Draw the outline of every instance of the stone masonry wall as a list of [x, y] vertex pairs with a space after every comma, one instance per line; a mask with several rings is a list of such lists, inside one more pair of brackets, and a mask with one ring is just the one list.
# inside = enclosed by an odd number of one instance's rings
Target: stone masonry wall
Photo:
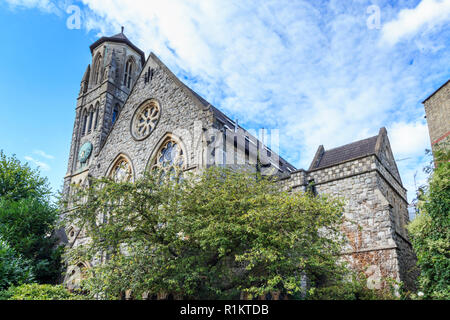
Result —
[[450, 135], [448, 135], [450, 131], [450, 80], [441, 88], [425, 101], [424, 104], [432, 147], [434, 143], [441, 139], [441, 141], [450, 141]]
[[[144, 172], [152, 154], [160, 141], [169, 133], [173, 134], [180, 139], [187, 155], [188, 167], [197, 164], [203, 150], [202, 145], [186, 137], [194, 137], [199, 134], [195, 130], [195, 122], [200, 121], [205, 128], [212, 120], [212, 114], [198, 106], [190, 94], [181, 88], [169, 71], [163, 67], [155, 60], [150, 57], [144, 70], [150, 68], [154, 69], [153, 78], [150, 83], [145, 84], [143, 75], [139, 78], [122, 111], [108, 136], [106, 141], [95, 160], [95, 165], [91, 167], [91, 175], [95, 177], [106, 176], [108, 170], [118, 155], [124, 154], [131, 160], [135, 178]], [[161, 109], [161, 116], [155, 129], [148, 138], [138, 141], [132, 137], [130, 129], [131, 120], [137, 108], [147, 99], [155, 99], [159, 102]], [[177, 135], [177, 131], [184, 134]]]
[[398, 280], [404, 281], [407, 287], [412, 288], [415, 274], [406, 272], [415, 264], [415, 258], [404, 227], [408, 221], [406, 191], [397, 179], [382, 164], [377, 156], [371, 155], [332, 166], [307, 172], [301, 171], [292, 174], [290, 178], [281, 180], [280, 183], [283, 189], [304, 190], [309, 181], [314, 180], [316, 189], [319, 194], [324, 194], [345, 199], [344, 215], [349, 221], [343, 225], [343, 232], [347, 235], [348, 242], [344, 249], [343, 255], [355, 269], [364, 270], [370, 281], [375, 280], [369, 286], [379, 288], [382, 284], [379, 279], [389, 277]]
[[[125, 156], [130, 162], [135, 180], [145, 172], [159, 147], [166, 137], [173, 136], [183, 148], [185, 159], [185, 170], [197, 170], [207, 166], [212, 143], [208, 129], [233, 130], [217, 123], [213, 111], [202, 102], [163, 65], [155, 55], [150, 55], [131, 92], [121, 84], [124, 62], [130, 53], [123, 45], [106, 43], [94, 50], [93, 57], [100, 51], [104, 58], [103, 82], [97, 86], [89, 85], [89, 89], [78, 98], [67, 177], [65, 177], [64, 192], [68, 195], [70, 183], [84, 183], [89, 177], [106, 177], [119, 156]], [[314, 182], [317, 193], [345, 199], [344, 215], [348, 220], [343, 226], [343, 231], [349, 240], [343, 252], [343, 257], [349, 261], [355, 269], [364, 269], [370, 281], [369, 286], [376, 287], [383, 286], [379, 279], [388, 277], [404, 281], [407, 287], [412, 288], [417, 271], [413, 269], [415, 259], [405, 227], [409, 220], [406, 195], [384, 129], [379, 136], [375, 153], [328, 167], [309, 171], [299, 170], [290, 174], [285, 170], [279, 182], [281, 189], [296, 192], [305, 191], [310, 182]], [[159, 102], [160, 118], [153, 132], [143, 140], [135, 140], [131, 133], [131, 123], [136, 110], [150, 98]], [[244, 146], [257, 145], [257, 141], [245, 131], [238, 129], [236, 133], [243, 137], [242, 147], [234, 147], [234, 139], [226, 140], [224, 153], [216, 156], [228, 163], [251, 163], [253, 153]], [[80, 134], [83, 123], [83, 110], [98, 103], [102, 107], [98, 120], [98, 129], [84, 135]], [[81, 168], [78, 159], [79, 148], [88, 140], [93, 144], [94, 149], [86, 165]], [[450, 88], [447, 86], [428, 101], [428, 107], [439, 103], [449, 110], [448, 99], [442, 103], [442, 95], [448, 95]], [[69, 244], [75, 246], [89, 240], [81, 235], [72, 239], [73, 232], [68, 232]], [[114, 106], [118, 104], [122, 108], [114, 124], [111, 120]], [[107, 60], [114, 47], [116, 56], [115, 64]], [[151, 71], [152, 77], [145, 80], [145, 74]], [[435, 130], [441, 130], [441, 124], [436, 124]]]

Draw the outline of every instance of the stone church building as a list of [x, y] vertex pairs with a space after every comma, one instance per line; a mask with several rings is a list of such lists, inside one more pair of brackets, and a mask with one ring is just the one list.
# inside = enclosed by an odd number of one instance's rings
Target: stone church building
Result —
[[[155, 166], [170, 168], [172, 164], [178, 166], [184, 171], [197, 171], [212, 165], [224, 165], [254, 167], [258, 166], [264, 175], [275, 175], [279, 177], [280, 188], [294, 191], [302, 191], [312, 187], [317, 194], [325, 193], [346, 198], [345, 216], [358, 224], [347, 223], [343, 228], [350, 241], [343, 255], [356, 268], [363, 268], [369, 278], [368, 286], [379, 287], [381, 277], [390, 277], [403, 282], [409, 287], [413, 287], [415, 258], [405, 228], [409, 220], [406, 193], [390, 145], [386, 129], [381, 127], [378, 135], [329, 150], [320, 145], [308, 170], [295, 168], [254, 136], [220, 111], [183, 83], [152, 53], [148, 57], [125, 36], [122, 28], [122, 33], [109, 37], [102, 37], [90, 46], [93, 61], [87, 68], [82, 80], [75, 111], [75, 118], [67, 174], [64, 179], [64, 194], [70, 194], [72, 184], [84, 185], [89, 177], [100, 177], [109, 176], [115, 179], [133, 181]], [[65, 281], [69, 286], [77, 281], [83, 268], [90, 266], [86, 263], [68, 267]], [[73, 226], [66, 226], [66, 238], [68, 246], [75, 246], [86, 241]]]

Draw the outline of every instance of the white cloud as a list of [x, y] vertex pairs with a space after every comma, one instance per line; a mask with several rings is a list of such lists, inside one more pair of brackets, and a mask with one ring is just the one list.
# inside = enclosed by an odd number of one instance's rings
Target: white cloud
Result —
[[408, 157], [413, 157], [425, 155], [425, 149], [430, 148], [430, 143], [427, 123], [418, 122], [412, 123], [398, 122], [391, 125], [389, 132], [390, 140], [393, 151], [397, 159]]
[[55, 3], [49, 0], [5, 0], [8, 4], [14, 8], [23, 8], [27, 9], [36, 8], [48, 13], [53, 13], [59, 15], [61, 15], [61, 11]]
[[382, 30], [383, 34], [382, 40], [392, 45], [404, 38], [415, 34], [425, 28], [429, 30], [442, 23], [450, 21], [450, 0], [422, 0], [417, 6], [416, 8], [410, 9], [404, 9], [399, 12], [398, 18], [384, 25]]
[[427, 124], [422, 122], [413, 122], [409, 123], [403, 122], [395, 122], [388, 129], [390, 142], [402, 179], [404, 185], [408, 190], [408, 198], [410, 201], [414, 199], [417, 188], [426, 183], [427, 179], [427, 175], [422, 169], [429, 164], [430, 158], [425, 155], [425, 149], [430, 149], [430, 143]]
[[34, 150], [33, 153], [47, 159], [54, 159], [54, 156], [46, 153], [44, 151], [40, 150]]
[[44, 171], [50, 171], [51, 169], [51, 167], [46, 163], [33, 158], [29, 156], [25, 156], [24, 159], [32, 163]]
[[[412, 159], [398, 164], [407, 189], [414, 190], [412, 175], [422, 163], [421, 155], [428, 142], [428, 134], [423, 119], [424, 111], [420, 101], [446, 77], [445, 71], [450, 57], [448, 50], [450, 31], [441, 26], [449, 15], [447, 8], [449, 1], [424, 0], [414, 9], [400, 9], [387, 5], [381, 8], [382, 19], [394, 18], [379, 31], [367, 29], [367, 2], [286, 0], [247, 1], [117, 0], [83, 0], [83, 27], [104, 36], [118, 33], [123, 24], [127, 36], [148, 54], [152, 50], [182, 80], [213, 104], [248, 129], [280, 128], [280, 154], [297, 167], [307, 168], [318, 146], [322, 144], [328, 149], [378, 134], [379, 127], [387, 127], [395, 156]], [[432, 34], [426, 33], [412, 45], [396, 46], [380, 46], [380, 40], [388, 38], [395, 42], [425, 28], [438, 30]]]

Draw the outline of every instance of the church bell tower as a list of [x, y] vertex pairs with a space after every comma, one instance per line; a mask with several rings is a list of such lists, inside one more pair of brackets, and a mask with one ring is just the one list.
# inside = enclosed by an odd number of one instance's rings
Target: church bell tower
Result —
[[64, 182], [64, 194], [68, 194], [71, 183], [80, 184], [85, 182], [89, 174], [89, 168], [95, 165], [95, 158], [120, 113], [121, 109], [132, 90], [135, 82], [139, 75], [145, 62], [145, 54], [126, 37], [122, 26], [122, 32], [111, 37], [103, 37], [99, 39], [90, 46], [92, 61], [87, 67], [81, 82], [76, 107], [76, 112], [67, 172]]

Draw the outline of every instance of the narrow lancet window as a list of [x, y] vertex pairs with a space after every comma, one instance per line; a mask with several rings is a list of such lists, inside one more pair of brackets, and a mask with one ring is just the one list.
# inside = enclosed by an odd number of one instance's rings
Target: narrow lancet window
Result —
[[89, 116], [88, 129], [88, 133], [90, 133], [92, 129], [92, 128], [94, 113], [93, 109], [91, 108], [89, 112]]
[[85, 135], [86, 133], [86, 129], [87, 125], [88, 115], [86, 110], [84, 110], [82, 118], [83, 123], [82, 128], [82, 135]]
[[130, 89], [132, 84], [132, 74], [134, 67], [133, 68], [134, 64], [133, 61], [130, 57], [127, 62], [126, 64], [124, 76], [124, 86], [125, 86]]
[[113, 110], [112, 119], [112, 124], [114, 124], [117, 119], [119, 112], [119, 105], [116, 105]]

